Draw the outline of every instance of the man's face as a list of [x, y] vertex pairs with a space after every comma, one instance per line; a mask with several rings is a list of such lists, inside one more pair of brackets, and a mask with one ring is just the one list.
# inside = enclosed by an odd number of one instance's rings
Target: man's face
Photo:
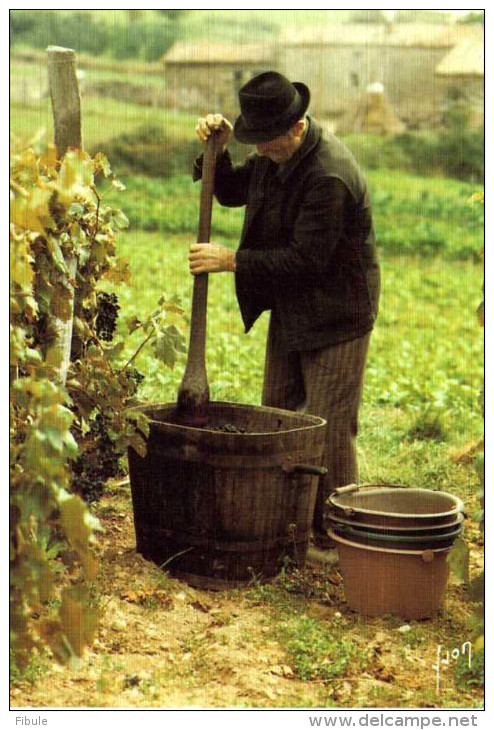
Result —
[[259, 155], [267, 157], [277, 164], [282, 164], [288, 161], [299, 147], [301, 141], [304, 126], [299, 123], [286, 133], [270, 141], [257, 144], [256, 148]]

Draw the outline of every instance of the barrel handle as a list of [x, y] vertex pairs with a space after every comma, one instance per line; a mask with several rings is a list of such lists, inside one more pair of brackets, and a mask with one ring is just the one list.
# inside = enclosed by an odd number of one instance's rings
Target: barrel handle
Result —
[[291, 474], [295, 473], [300, 474], [314, 475], [319, 476], [323, 476], [327, 474], [328, 470], [326, 467], [310, 464], [282, 464], [282, 470], [286, 473]]

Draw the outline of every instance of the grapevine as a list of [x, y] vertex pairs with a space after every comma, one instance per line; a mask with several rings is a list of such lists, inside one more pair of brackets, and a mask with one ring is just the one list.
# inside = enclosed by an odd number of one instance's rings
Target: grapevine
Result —
[[[168, 313], [183, 314], [178, 298], [162, 296], [154, 313], [141, 321], [133, 319], [128, 325], [128, 332], [145, 333], [144, 341], [137, 342], [134, 354], [123, 356], [124, 339], [117, 335], [118, 302], [110, 287], [130, 280], [128, 266], [116, 256], [117, 233], [128, 225], [123, 212], [103, 203], [107, 190], [124, 188], [114, 177], [107, 159], [101, 152], [92, 158], [81, 150], [69, 150], [60, 163], [51, 147], [39, 157], [30, 149], [11, 154], [10, 298], [11, 320], [10, 374], [11, 378], [11, 488], [10, 492], [11, 646], [16, 667], [26, 666], [32, 653], [48, 646], [56, 659], [77, 664], [97, 631], [97, 614], [91, 603], [91, 586], [97, 567], [92, 548], [100, 526], [86, 504], [100, 497], [107, 478], [120, 472], [120, 459], [129, 445], [143, 455], [148, 428], [145, 416], [132, 410], [142, 377], [134, 363], [146, 343], [164, 363], [172, 368], [178, 353], [184, 350], [182, 332], [168, 322]], [[70, 358], [66, 380], [58, 378], [60, 355], [56, 350], [56, 327], [66, 322], [73, 322]], [[59, 555], [65, 550], [76, 555], [77, 560], [64, 569], [64, 588], [55, 577], [60, 573]], [[104, 181], [97, 188], [96, 177]]]

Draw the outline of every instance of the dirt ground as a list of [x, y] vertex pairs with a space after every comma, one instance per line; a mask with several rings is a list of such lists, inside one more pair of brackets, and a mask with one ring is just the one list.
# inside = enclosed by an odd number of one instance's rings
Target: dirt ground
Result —
[[[441, 668], [441, 688], [437, 693], [435, 665], [438, 645], [450, 651], [469, 639], [471, 607], [465, 586], [449, 585], [444, 605], [434, 619], [406, 622], [395, 617], [365, 618], [350, 611], [346, 605], [341, 577], [337, 568], [317, 564], [267, 587], [252, 584], [243, 589], [215, 592], [196, 589], [174, 579], [136, 553], [129, 486], [116, 484], [95, 508], [104, 528], [98, 548], [100, 566], [95, 599], [100, 607], [101, 621], [97, 637], [79, 670], [60, 666], [40, 656], [37, 675], [17, 683], [11, 689], [11, 707], [80, 708], [84, 707], [183, 708], [230, 708], [323, 707], [480, 708], [483, 704], [482, 688], [456, 685], [454, 660]], [[292, 606], [302, 616], [315, 618], [357, 648], [358, 660], [350, 662], [341, 675], [329, 680], [301, 678], [293, 657], [275, 631], [282, 610], [285, 617]], [[471, 545], [473, 574], [482, 568], [481, 547]]]

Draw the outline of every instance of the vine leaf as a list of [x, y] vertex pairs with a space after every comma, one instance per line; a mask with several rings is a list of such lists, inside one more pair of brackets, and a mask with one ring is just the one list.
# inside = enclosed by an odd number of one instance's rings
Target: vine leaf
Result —
[[117, 284], [124, 283], [129, 283], [131, 279], [131, 271], [128, 262], [122, 259], [120, 259], [110, 268], [106, 274], [106, 278], [113, 283]]
[[469, 548], [465, 541], [459, 536], [455, 541], [447, 559], [452, 572], [460, 583], [469, 584]]
[[107, 157], [103, 152], [98, 152], [94, 157], [94, 162], [95, 168], [98, 168], [103, 174], [105, 178], [109, 177], [111, 173], [111, 167]]
[[10, 210], [10, 218], [12, 223], [24, 229], [45, 234], [47, 228], [54, 228], [55, 224], [53, 220], [49, 209], [49, 205], [52, 195], [52, 191], [47, 188], [36, 188], [26, 197], [16, 195], [11, 199]]
[[68, 271], [67, 266], [61, 249], [56, 239], [52, 236], [48, 236], [46, 240], [47, 245], [47, 249], [51, 255], [52, 261], [58, 271], [63, 274], [67, 275]]
[[61, 201], [69, 205], [72, 203], [73, 198], [76, 194], [86, 199], [92, 197], [90, 188], [93, 184], [93, 164], [89, 155], [81, 149], [71, 149], [65, 155], [60, 170], [56, 188], [59, 194]]
[[49, 645], [56, 659], [63, 664], [67, 664], [74, 669], [80, 669], [85, 646], [92, 643], [98, 627], [98, 619], [96, 611], [88, 605], [88, 590], [83, 586], [76, 586], [62, 591], [62, 598], [58, 616], [58, 620], [47, 620], [41, 623], [41, 633]]
[[61, 497], [62, 501], [60, 508], [60, 522], [68, 541], [79, 555], [87, 576], [88, 580], [94, 580], [96, 576], [96, 562], [94, 557], [90, 551], [90, 545], [93, 540], [93, 533], [97, 530], [101, 530], [101, 526], [98, 520], [88, 512], [87, 506], [81, 498], [77, 495], [70, 495], [67, 493]]
[[32, 266], [34, 262], [34, 258], [31, 254], [31, 247], [28, 238], [22, 238], [10, 247], [10, 280], [18, 285], [23, 289], [29, 289], [33, 283], [34, 273]]
[[98, 626], [98, 619], [96, 611], [87, 606], [88, 600], [88, 593], [87, 589], [82, 589], [79, 585], [71, 589], [65, 589], [62, 594], [62, 599], [59, 613], [61, 622], [62, 630], [72, 650], [77, 657], [83, 656], [85, 646], [91, 644], [95, 636]]

